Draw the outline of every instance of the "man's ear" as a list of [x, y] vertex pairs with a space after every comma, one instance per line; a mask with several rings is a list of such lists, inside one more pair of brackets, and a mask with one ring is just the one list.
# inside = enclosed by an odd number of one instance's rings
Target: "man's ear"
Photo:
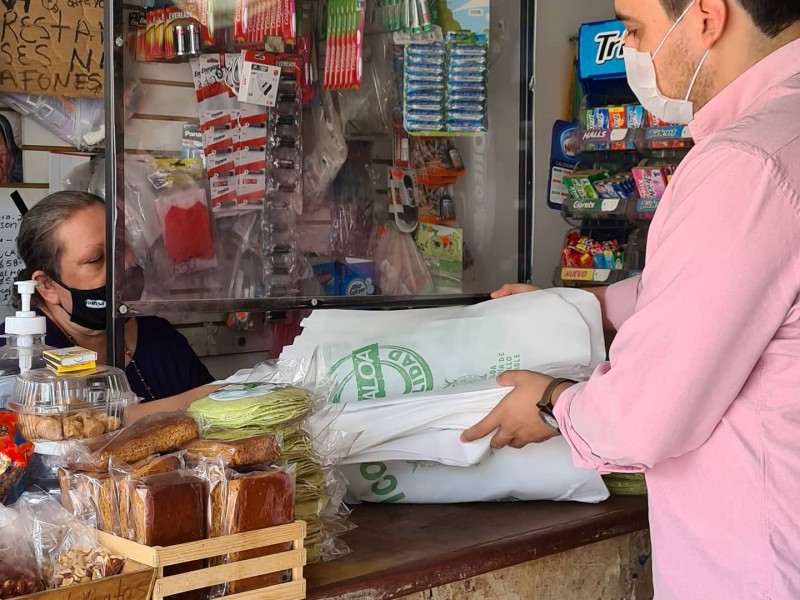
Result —
[[57, 285], [50, 277], [40, 270], [34, 272], [31, 279], [37, 282], [37, 292], [44, 300], [48, 305], [60, 305], [61, 301], [57, 292]]
[[729, 0], [697, 0], [697, 5], [702, 21], [702, 28], [703, 44], [706, 49], [710, 49], [719, 41], [729, 24], [730, 14]]

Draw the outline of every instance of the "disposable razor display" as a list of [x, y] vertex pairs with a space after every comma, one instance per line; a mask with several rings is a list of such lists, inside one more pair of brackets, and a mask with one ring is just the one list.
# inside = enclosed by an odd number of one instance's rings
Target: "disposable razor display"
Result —
[[278, 297], [297, 294], [305, 260], [298, 250], [295, 230], [296, 216], [302, 209], [302, 131], [301, 88], [298, 83], [304, 68], [302, 58], [292, 55], [280, 55], [275, 57], [275, 63], [281, 70], [278, 86], [278, 100], [275, 107], [268, 108], [266, 165], [269, 173], [268, 190], [261, 223], [261, 236], [260, 245], [264, 275], [266, 295]]

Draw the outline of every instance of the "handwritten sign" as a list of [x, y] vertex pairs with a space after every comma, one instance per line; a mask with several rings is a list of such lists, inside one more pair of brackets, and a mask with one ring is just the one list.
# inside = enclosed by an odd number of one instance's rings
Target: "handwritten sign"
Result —
[[0, 23], [0, 91], [20, 92], [33, 94], [75, 97], [102, 97], [104, 60], [103, 41], [103, 0], [0, 0], [5, 12]]
[[17, 256], [16, 249], [16, 240], [21, 219], [21, 215], [12, 208], [9, 212], [0, 212], [0, 306], [9, 306], [11, 302], [11, 295], [12, 287], [17, 276], [24, 266]]

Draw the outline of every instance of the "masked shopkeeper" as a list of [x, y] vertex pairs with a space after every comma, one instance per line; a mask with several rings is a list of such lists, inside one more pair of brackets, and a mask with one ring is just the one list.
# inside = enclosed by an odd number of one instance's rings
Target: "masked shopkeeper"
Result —
[[[106, 303], [106, 242], [104, 201], [98, 196], [82, 192], [57, 192], [46, 197], [27, 212], [22, 220], [17, 240], [18, 256], [26, 266], [17, 280], [34, 280], [39, 284], [34, 299], [35, 309], [47, 318], [46, 344], [58, 348], [78, 346], [97, 352], [99, 363], [107, 364]], [[125, 324], [126, 374], [132, 389], [144, 402], [188, 393], [193, 397], [184, 399], [184, 403], [203, 396], [208, 391], [203, 387], [214, 379], [193, 351], [184, 337], [166, 320], [155, 317], [130, 318]], [[126, 297], [139, 298], [144, 286], [144, 275], [129, 250], [126, 254]]]

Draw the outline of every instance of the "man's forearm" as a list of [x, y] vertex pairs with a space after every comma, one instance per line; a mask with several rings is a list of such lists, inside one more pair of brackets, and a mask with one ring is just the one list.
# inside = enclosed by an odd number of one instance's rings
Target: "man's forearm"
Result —
[[600, 303], [602, 315], [603, 327], [605, 334], [612, 334], [616, 333], [616, 328], [612, 322], [608, 319], [605, 298], [607, 287], [603, 286], [584, 288], [597, 298]]

